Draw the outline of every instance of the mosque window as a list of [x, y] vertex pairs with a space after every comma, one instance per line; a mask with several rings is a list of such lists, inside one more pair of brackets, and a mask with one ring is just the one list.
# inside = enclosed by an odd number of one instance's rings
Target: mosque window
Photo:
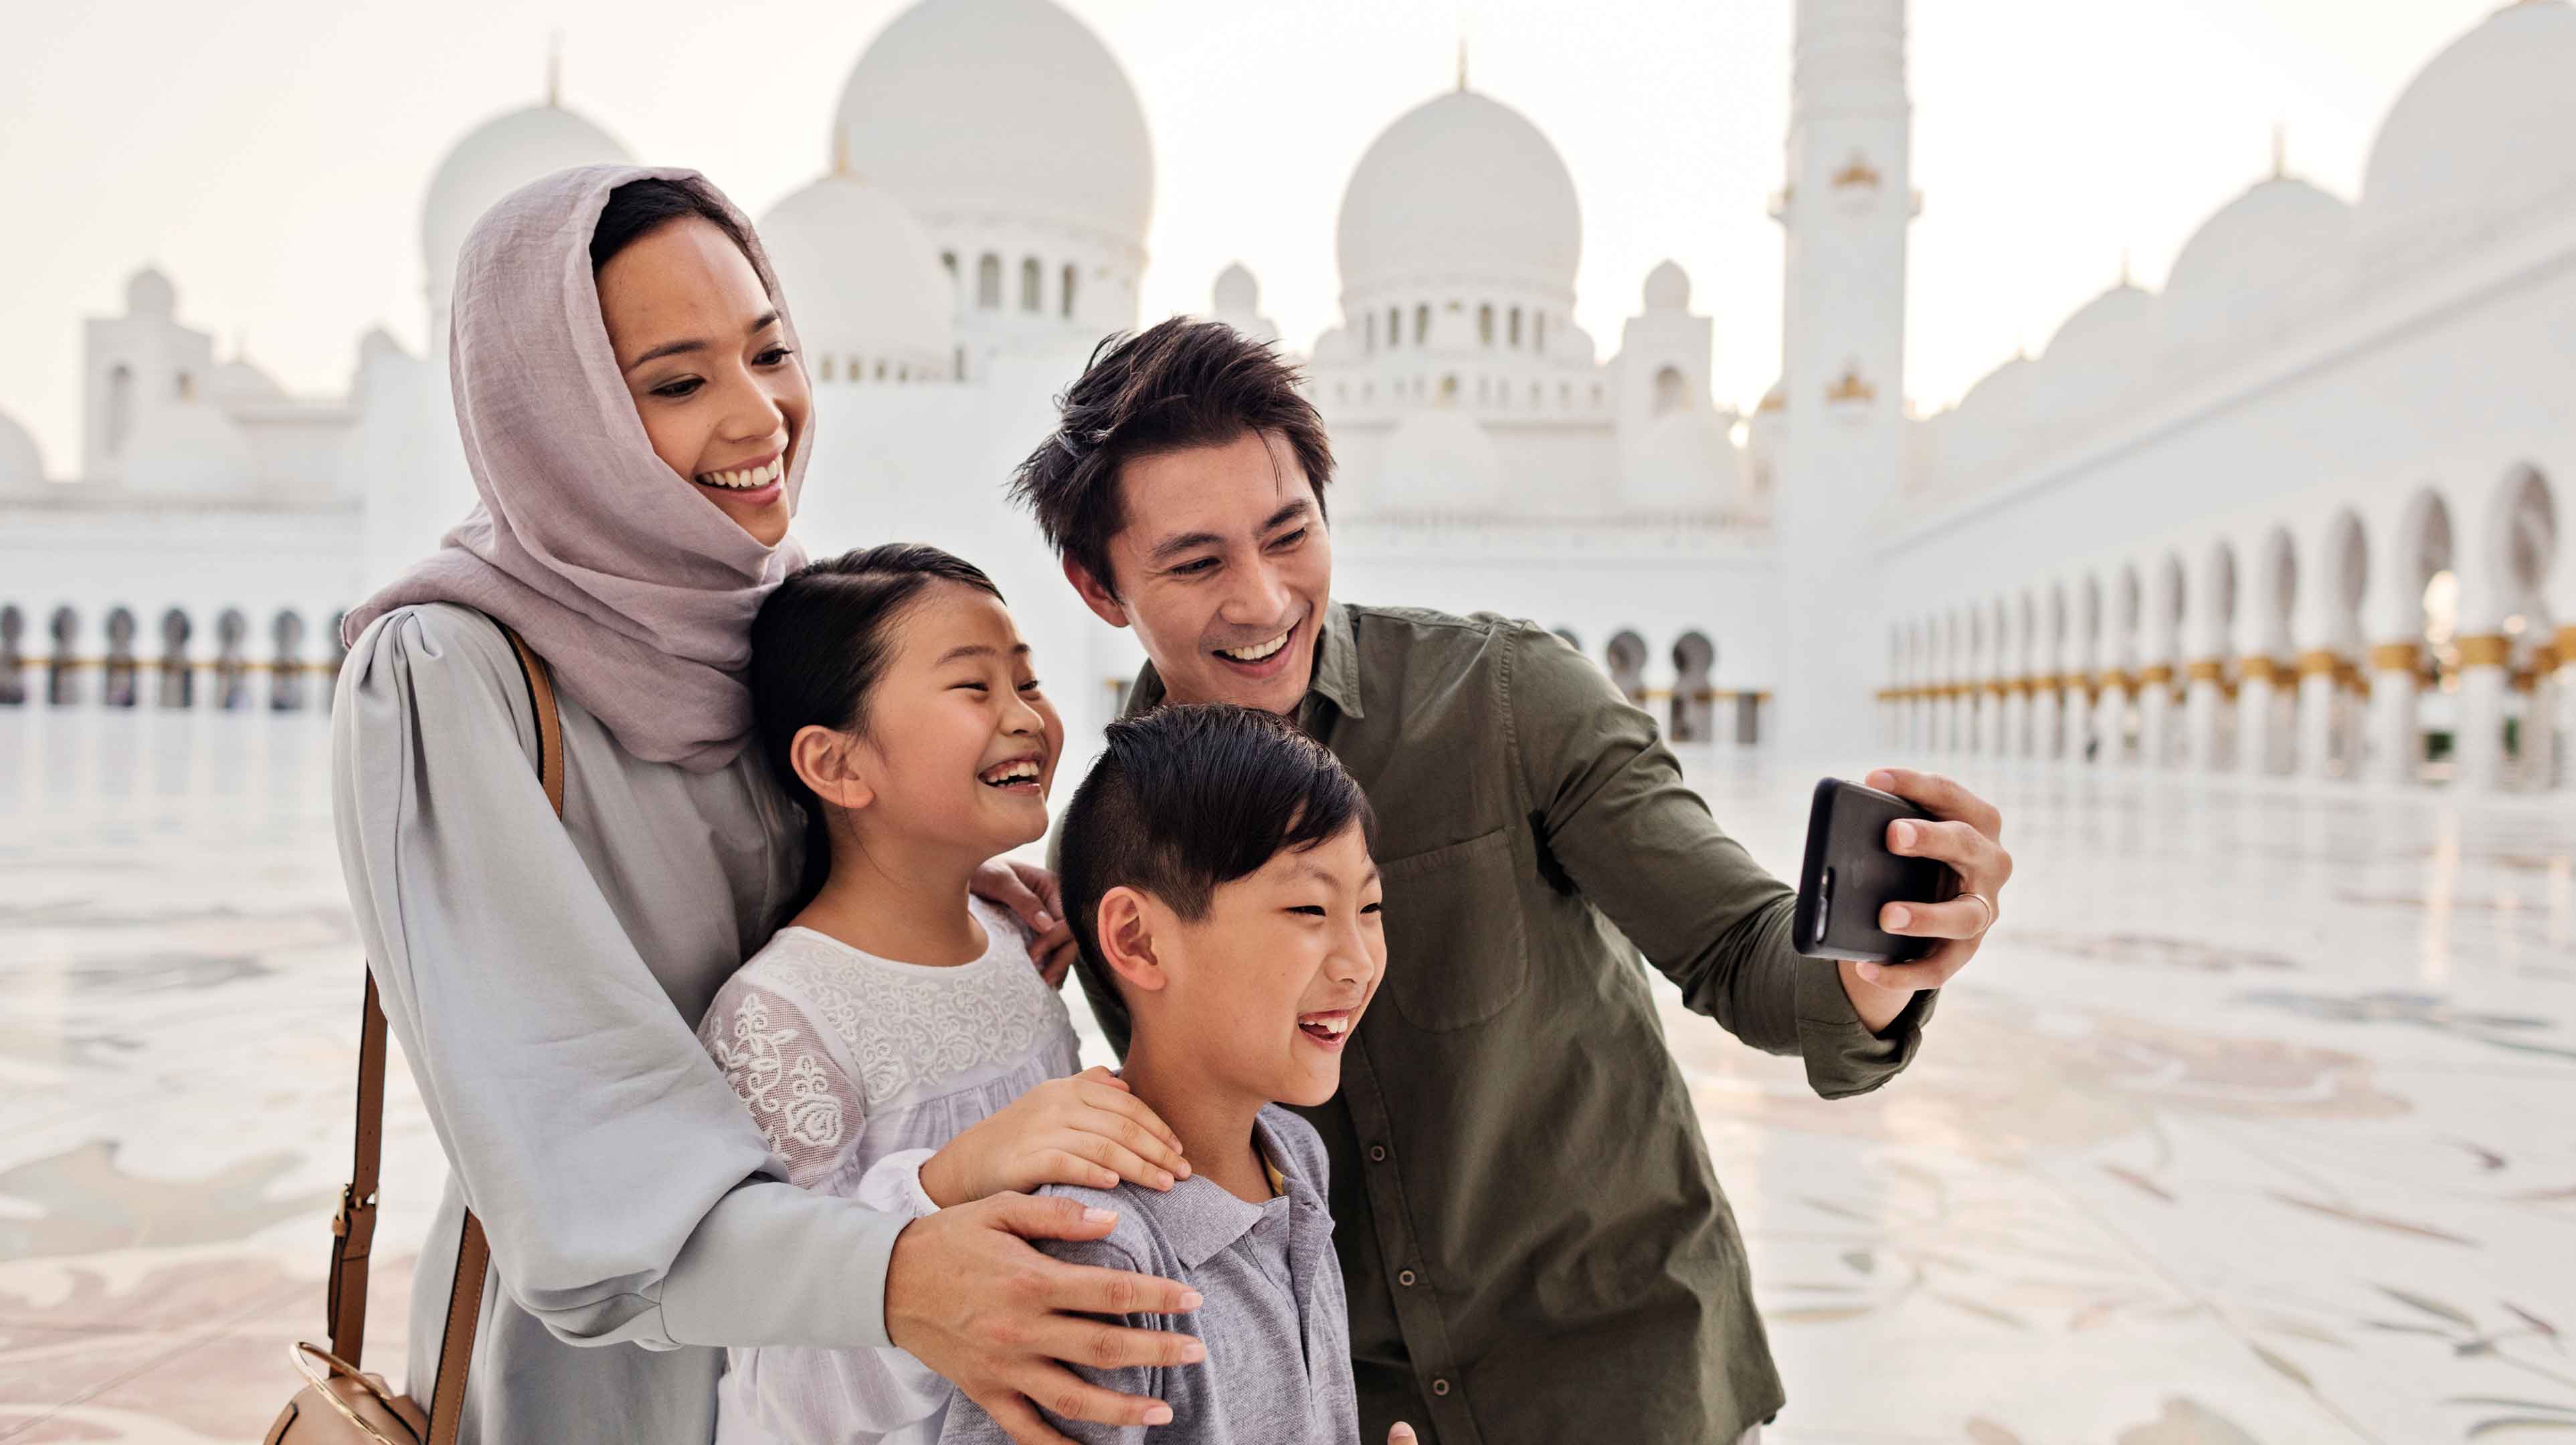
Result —
[[952, 250], [943, 252], [941, 256], [941, 262], [953, 282], [957, 279], [958, 267], [957, 254]]
[[1388, 312], [1387, 327], [1387, 344], [1391, 349], [1401, 344], [1401, 314], [1398, 308], [1390, 307]]
[[1530, 387], [1530, 406], [1535, 409], [1543, 405], [1543, 391], [1542, 384], [1534, 381]]
[[1570, 407], [1572, 403], [1570, 384], [1561, 382], [1559, 401], [1561, 407]]
[[1439, 396], [1444, 403], [1454, 401], [1459, 394], [1460, 386], [1458, 376], [1451, 374], [1443, 377], [1440, 386]]
[[1042, 310], [1042, 266], [1034, 256], [1024, 259], [1021, 271], [1020, 308], [1025, 312], [1038, 312]]
[[880, 359], [875, 363], [873, 377], [876, 382], [883, 382], [886, 378], [886, 363]]
[[1002, 306], [1002, 282], [1001, 261], [997, 254], [987, 252], [979, 259], [977, 277], [977, 305], [979, 309], [996, 310]]
[[1076, 299], [1077, 268], [1070, 262], [1062, 267], [1059, 305], [1061, 318], [1071, 319], [1074, 315]]
[[820, 366], [820, 380], [826, 383], [834, 382], [834, 362], [831, 356], [827, 355], [822, 358]]
[[1591, 400], [1594, 406], [1599, 406], [1603, 400], [1603, 388], [1597, 383], [1591, 387]]
[[910, 372], [908, 363], [898, 367], [897, 381], [902, 382], [910, 382]]
[[1415, 310], [1414, 321], [1414, 342], [1418, 346], [1427, 344], [1427, 338], [1430, 319], [1430, 309], [1427, 304], [1418, 304]]
[[1523, 339], [1523, 317], [1521, 308], [1516, 306], [1511, 308], [1508, 314], [1508, 344], [1514, 348], [1520, 347]]
[[1376, 316], [1371, 312], [1365, 317], [1365, 336], [1366, 350], [1373, 354], [1376, 348], [1377, 340]]
[[1667, 366], [1659, 370], [1654, 379], [1651, 406], [1652, 414], [1659, 416], [1684, 409], [1688, 401], [1688, 382], [1677, 367]]
[[182, 371], [176, 376], [175, 388], [177, 399], [184, 402], [193, 399], [195, 394], [194, 378], [192, 373]]
[[1490, 347], [1494, 341], [1494, 309], [1490, 303], [1479, 306], [1478, 319], [1479, 342], [1482, 346]]
[[120, 453], [130, 433], [132, 422], [132, 406], [133, 374], [130, 367], [120, 364], [111, 371], [108, 380], [105, 425], [105, 451], [112, 456]]
[[1533, 349], [1544, 352], [1546, 345], [1546, 320], [1544, 312], [1534, 313], [1533, 324]]
[[966, 355], [964, 346], [960, 345], [955, 348], [953, 362], [953, 376], [957, 379], [962, 381], [966, 375]]

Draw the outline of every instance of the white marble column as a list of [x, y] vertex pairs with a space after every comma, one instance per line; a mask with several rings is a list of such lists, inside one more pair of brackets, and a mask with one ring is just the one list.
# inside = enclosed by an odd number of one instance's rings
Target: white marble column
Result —
[[2237, 770], [2249, 776], [2269, 776], [2281, 770], [2277, 718], [2283, 694], [2290, 693], [2290, 671], [2268, 655], [2256, 654], [2240, 659], [2235, 744]]
[[2225, 660], [2214, 657], [2195, 660], [2187, 669], [2185, 706], [2188, 725], [2185, 764], [2198, 772], [2214, 774], [2230, 771], [2235, 760], [2228, 755], [2224, 738], [2225, 684]]
[[[2558, 628], [2553, 649], [2557, 666], [2548, 681], [2554, 700], [2553, 713], [2555, 732], [2555, 787], [2576, 791], [2576, 624]], [[2562, 564], [2576, 567], [2576, 563]]]
[[2419, 782], [2423, 751], [2418, 714], [2420, 643], [2405, 641], [2376, 645], [2371, 650], [2370, 738], [2373, 752], [2367, 766], [2372, 776], [2383, 781], [2408, 785]]
[[[2335, 711], [2339, 702], [2341, 658], [2331, 649], [2314, 649], [2299, 656], [2296, 684], [2298, 695], [2295, 771], [2311, 780], [2335, 777]], [[2342, 775], [2349, 779], [2358, 769], [2348, 764]]]
[[2459, 717], [2453, 747], [2456, 777], [2463, 786], [2488, 792], [2503, 787], [2507, 760], [2503, 735], [2511, 639], [2499, 633], [2464, 634], [2456, 639], [2460, 657]]
[[2140, 670], [2141, 754], [2144, 765], [2155, 770], [2172, 766], [2175, 756], [2175, 731], [2178, 723], [2171, 693], [2173, 669], [2169, 664], [2149, 664]]

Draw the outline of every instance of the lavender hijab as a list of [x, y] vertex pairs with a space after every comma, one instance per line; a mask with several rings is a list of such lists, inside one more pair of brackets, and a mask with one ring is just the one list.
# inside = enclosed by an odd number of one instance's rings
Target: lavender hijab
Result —
[[[798, 343], [773, 271], [746, 217], [694, 170], [600, 164], [556, 172], [512, 192], [479, 220], [465, 243], [453, 296], [450, 365], [455, 414], [480, 501], [433, 553], [346, 617], [345, 642], [394, 607], [433, 601], [463, 603], [508, 624], [550, 663], [560, 684], [638, 757], [708, 772], [728, 765], [747, 742], [753, 721], [745, 682], [750, 625], [765, 595], [805, 559], [794, 540], [763, 547], [654, 453], [605, 332], [588, 248], [598, 219], [613, 189], [644, 178], [673, 181], [711, 199], [737, 220], [792, 350]], [[784, 485], [792, 511], [811, 448], [811, 422], [792, 443]]]

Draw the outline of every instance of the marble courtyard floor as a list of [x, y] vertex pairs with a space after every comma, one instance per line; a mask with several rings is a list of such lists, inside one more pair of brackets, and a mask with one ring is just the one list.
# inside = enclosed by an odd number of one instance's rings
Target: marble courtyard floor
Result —
[[[2004, 806], [2020, 868], [1993, 943], [1942, 1003], [1919, 1063], [1878, 1095], [1829, 1105], [1807, 1094], [1797, 1062], [1753, 1054], [1673, 1004], [1666, 1022], [1744, 1232], [1791, 1402], [1769, 1436], [1776, 1445], [2202, 1445], [2576, 1438], [2576, 804], [2202, 786], [2187, 780], [2006, 769], [1962, 759], [1957, 771]], [[257, 1436], [289, 1389], [288, 1342], [318, 1335], [326, 1213], [345, 1172], [359, 969], [328, 828], [327, 739], [319, 717], [0, 712], [0, 1441], [236, 1441]], [[407, 1077], [394, 1071], [371, 1364], [401, 1358], [403, 1284], [443, 1167]], [[1722, 754], [1693, 766], [1718, 815], [1775, 871], [1793, 865], [1809, 779]]]

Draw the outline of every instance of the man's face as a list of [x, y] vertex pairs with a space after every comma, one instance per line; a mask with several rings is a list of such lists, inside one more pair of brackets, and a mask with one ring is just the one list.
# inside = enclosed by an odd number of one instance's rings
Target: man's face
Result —
[[1107, 622], [1134, 628], [1174, 703], [1222, 702], [1292, 715], [1308, 687], [1329, 599], [1331, 555], [1328, 533], [1314, 490], [1285, 440], [1249, 430], [1231, 442], [1137, 459], [1124, 465], [1119, 480], [1127, 525], [1109, 542], [1110, 586], [1067, 561], [1067, 574], [1091, 608]]

